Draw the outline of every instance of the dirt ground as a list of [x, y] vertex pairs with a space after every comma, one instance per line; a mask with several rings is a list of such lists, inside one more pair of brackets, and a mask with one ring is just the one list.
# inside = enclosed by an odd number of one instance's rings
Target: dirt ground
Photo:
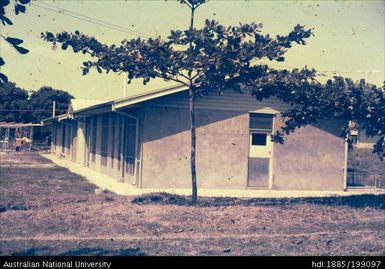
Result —
[[206, 198], [201, 200], [198, 206], [188, 205], [189, 197], [161, 194], [148, 195], [140, 197], [125, 197], [99, 190], [81, 177], [51, 163], [36, 153], [24, 153], [0, 154], [0, 255], [385, 255], [385, 195], [369, 195], [335, 198], [279, 199], [260, 199]]

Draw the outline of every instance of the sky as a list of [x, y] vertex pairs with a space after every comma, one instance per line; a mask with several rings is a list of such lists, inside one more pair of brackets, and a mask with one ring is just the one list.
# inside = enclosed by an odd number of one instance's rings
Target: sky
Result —
[[[112, 1], [86, 0], [32, 0], [32, 4], [28, 6], [26, 14], [15, 16], [11, 6], [6, 11], [14, 25], [10, 26], [0, 26], [0, 31], [3, 35], [24, 39], [23, 45], [31, 51], [26, 55], [20, 55], [1, 39], [0, 44], [0, 53], [6, 62], [2, 70], [17, 86], [29, 90], [37, 90], [44, 85], [67, 91], [77, 99], [102, 100], [116, 99], [123, 97], [123, 75], [115, 74], [99, 74], [94, 70], [84, 77], [81, 71], [82, 62], [88, 58], [80, 54], [75, 54], [71, 51], [53, 50], [51, 45], [40, 38], [41, 33], [47, 31], [55, 33], [63, 31], [73, 32], [77, 30], [85, 34], [96, 37], [100, 42], [108, 44], [119, 44], [124, 39], [130, 39], [140, 36], [144, 38], [160, 36], [166, 37], [171, 29], [187, 29], [189, 25], [189, 9], [180, 4], [177, 0], [116, 0]], [[308, 39], [306, 46], [296, 45], [286, 53], [286, 59], [284, 63], [271, 62], [272, 67], [291, 69], [295, 67], [312, 67], [321, 72], [328, 78], [336, 74], [357, 80], [361, 78], [367, 78], [368, 82], [381, 86], [385, 78], [385, 20], [384, 16], [385, 1], [365, 0], [346, 1], [324, 0], [313, 1], [275, 0], [266, 1], [258, 0], [212, 0], [199, 8], [196, 15], [197, 28], [202, 26], [206, 18], [216, 20], [225, 25], [237, 25], [241, 23], [261, 22], [264, 26], [261, 32], [275, 36], [288, 34], [298, 23], [312, 29], [315, 36]], [[167, 86], [163, 81], [154, 81], [145, 87], [139, 79], [128, 86], [128, 95]]]

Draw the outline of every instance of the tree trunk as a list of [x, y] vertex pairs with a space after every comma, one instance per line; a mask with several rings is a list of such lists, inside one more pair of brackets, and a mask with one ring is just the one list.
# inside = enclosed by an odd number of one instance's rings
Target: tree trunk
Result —
[[[191, 144], [191, 157], [190, 161], [192, 181], [192, 204], [197, 204], [197, 188], [196, 165], [196, 141], [195, 120], [194, 101], [195, 101], [193, 81], [192, 78], [193, 56], [192, 55], [192, 42], [191, 40], [189, 46], [190, 52], [189, 61], [190, 65], [190, 69], [188, 73], [189, 78], [190, 82], [189, 91], [189, 108], [190, 122]], [[192, 5], [191, 12], [190, 31], [193, 31], [194, 27], [194, 19], [195, 7]]]
[[196, 138], [195, 121], [194, 100], [194, 92], [192, 87], [190, 87], [189, 90], [189, 108], [190, 122], [191, 144], [191, 156], [190, 163], [191, 167], [192, 185], [192, 204], [196, 204], [197, 202], [197, 188], [196, 167]]

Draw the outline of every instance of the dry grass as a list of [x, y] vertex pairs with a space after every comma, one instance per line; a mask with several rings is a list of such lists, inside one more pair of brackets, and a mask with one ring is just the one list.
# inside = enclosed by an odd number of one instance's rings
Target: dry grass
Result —
[[[54, 165], [50, 166], [44, 159], [35, 154], [1, 155], [0, 207], [3, 211], [0, 215], [0, 255], [385, 255], [385, 226], [384, 196], [368, 196], [334, 198], [302, 199], [262, 199], [206, 198], [201, 200], [199, 206], [190, 206], [188, 197], [160, 194], [148, 195], [140, 197], [124, 197], [105, 192], [95, 194], [95, 187], [80, 177]], [[34, 164], [36, 167], [25, 167], [26, 163]], [[13, 164], [12, 168], [4, 164]]]

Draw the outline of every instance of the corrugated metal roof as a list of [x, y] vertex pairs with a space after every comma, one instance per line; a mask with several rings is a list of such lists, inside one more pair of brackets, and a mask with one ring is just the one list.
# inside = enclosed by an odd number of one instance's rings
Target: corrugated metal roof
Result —
[[175, 86], [159, 89], [131, 96], [109, 101], [100, 102], [96, 104], [85, 107], [74, 111], [75, 114], [85, 113], [95, 109], [100, 109], [101, 107], [110, 106], [110, 110], [114, 110], [119, 108], [128, 106], [146, 101], [158, 98], [167, 95], [187, 90], [186, 86], [182, 85], [175, 85]]
[[154, 99], [171, 94], [184, 91], [188, 89], [185, 85], [175, 85], [175, 86], [159, 89], [132, 96], [119, 99], [113, 101], [113, 106], [115, 109], [135, 104]]

